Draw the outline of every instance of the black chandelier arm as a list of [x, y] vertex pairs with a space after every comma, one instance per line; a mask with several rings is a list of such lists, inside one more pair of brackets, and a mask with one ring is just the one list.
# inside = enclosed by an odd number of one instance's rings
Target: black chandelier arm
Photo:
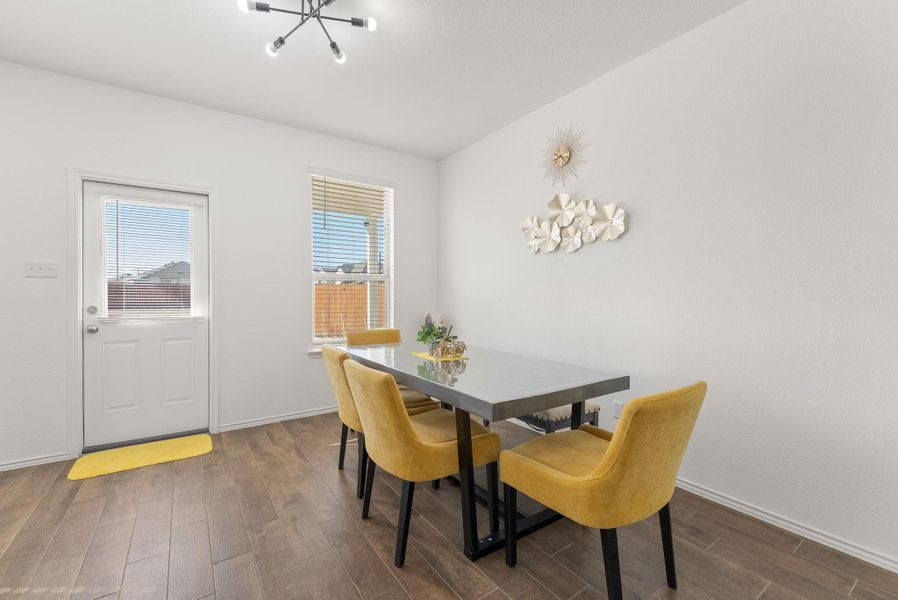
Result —
[[[355, 21], [361, 21], [361, 19], [347, 18], [341, 18], [322, 15], [318, 15], [318, 18], [331, 21], [336, 21], [348, 23], [355, 25]], [[272, 7], [271, 6], [267, 12], [275, 12], [289, 14], [304, 17], [311, 14], [298, 11], [294, 11], [285, 9], [280, 9]]]
[[332, 39], [323, 22], [319, 16], [317, 20], [327, 38], [329, 43], [333, 44], [333, 39]]
[[313, 10], [308, 13], [304, 14], [302, 18], [298, 24], [294, 27], [286, 34], [282, 36], [285, 41], [289, 37], [310, 19], [317, 16], [326, 4], [320, 4]]

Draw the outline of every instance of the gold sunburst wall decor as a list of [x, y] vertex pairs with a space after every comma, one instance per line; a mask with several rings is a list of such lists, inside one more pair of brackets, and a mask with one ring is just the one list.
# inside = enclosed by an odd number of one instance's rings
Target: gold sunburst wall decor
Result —
[[577, 130], [571, 125], [566, 129], [558, 128], [555, 134], [548, 137], [542, 152], [545, 160], [540, 164], [545, 170], [544, 178], [550, 178], [554, 186], [560, 180], [563, 186], [567, 178], [576, 176], [578, 167], [584, 163], [583, 150], [588, 146], [583, 141], [583, 130]]

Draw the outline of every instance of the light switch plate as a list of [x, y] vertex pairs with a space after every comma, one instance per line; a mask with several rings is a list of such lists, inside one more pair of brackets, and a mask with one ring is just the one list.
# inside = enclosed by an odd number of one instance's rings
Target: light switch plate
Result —
[[619, 419], [622, 413], [622, 411], [624, 403], [621, 401], [615, 401], [614, 404], [614, 417], [615, 419]]
[[43, 278], [55, 278], [59, 276], [59, 263], [44, 261], [26, 261], [24, 269], [24, 277]]

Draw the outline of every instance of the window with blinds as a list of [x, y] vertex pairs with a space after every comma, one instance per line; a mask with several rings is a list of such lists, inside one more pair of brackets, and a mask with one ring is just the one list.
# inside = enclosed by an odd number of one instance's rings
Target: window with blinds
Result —
[[192, 208], [108, 199], [104, 206], [105, 236], [105, 257], [106, 315], [118, 317], [153, 315], [189, 315], [191, 311], [191, 268], [193, 244], [192, 233]]
[[314, 312], [314, 344], [342, 341], [347, 331], [389, 327], [392, 319], [391, 300], [392, 204], [393, 189], [314, 175], [312, 179], [312, 217]]

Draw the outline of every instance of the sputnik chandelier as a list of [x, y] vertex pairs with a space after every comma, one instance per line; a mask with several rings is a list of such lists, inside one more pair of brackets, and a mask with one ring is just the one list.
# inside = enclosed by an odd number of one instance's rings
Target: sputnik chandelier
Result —
[[332, 38], [324, 24], [323, 20], [348, 23], [355, 27], [364, 27], [373, 32], [377, 27], [377, 22], [373, 17], [361, 18], [342, 18], [326, 16], [321, 13], [322, 9], [333, 4], [336, 0], [301, 0], [302, 4], [300, 11], [275, 8], [267, 3], [248, 0], [237, 0], [237, 5], [241, 12], [248, 13], [253, 11], [260, 12], [275, 12], [295, 15], [301, 18], [299, 23], [284, 35], [277, 38], [265, 46], [266, 53], [272, 57], [278, 56], [279, 51], [289, 37], [308, 21], [315, 20], [321, 27], [329, 43], [336, 62], [342, 65], [346, 60], [346, 55]]

